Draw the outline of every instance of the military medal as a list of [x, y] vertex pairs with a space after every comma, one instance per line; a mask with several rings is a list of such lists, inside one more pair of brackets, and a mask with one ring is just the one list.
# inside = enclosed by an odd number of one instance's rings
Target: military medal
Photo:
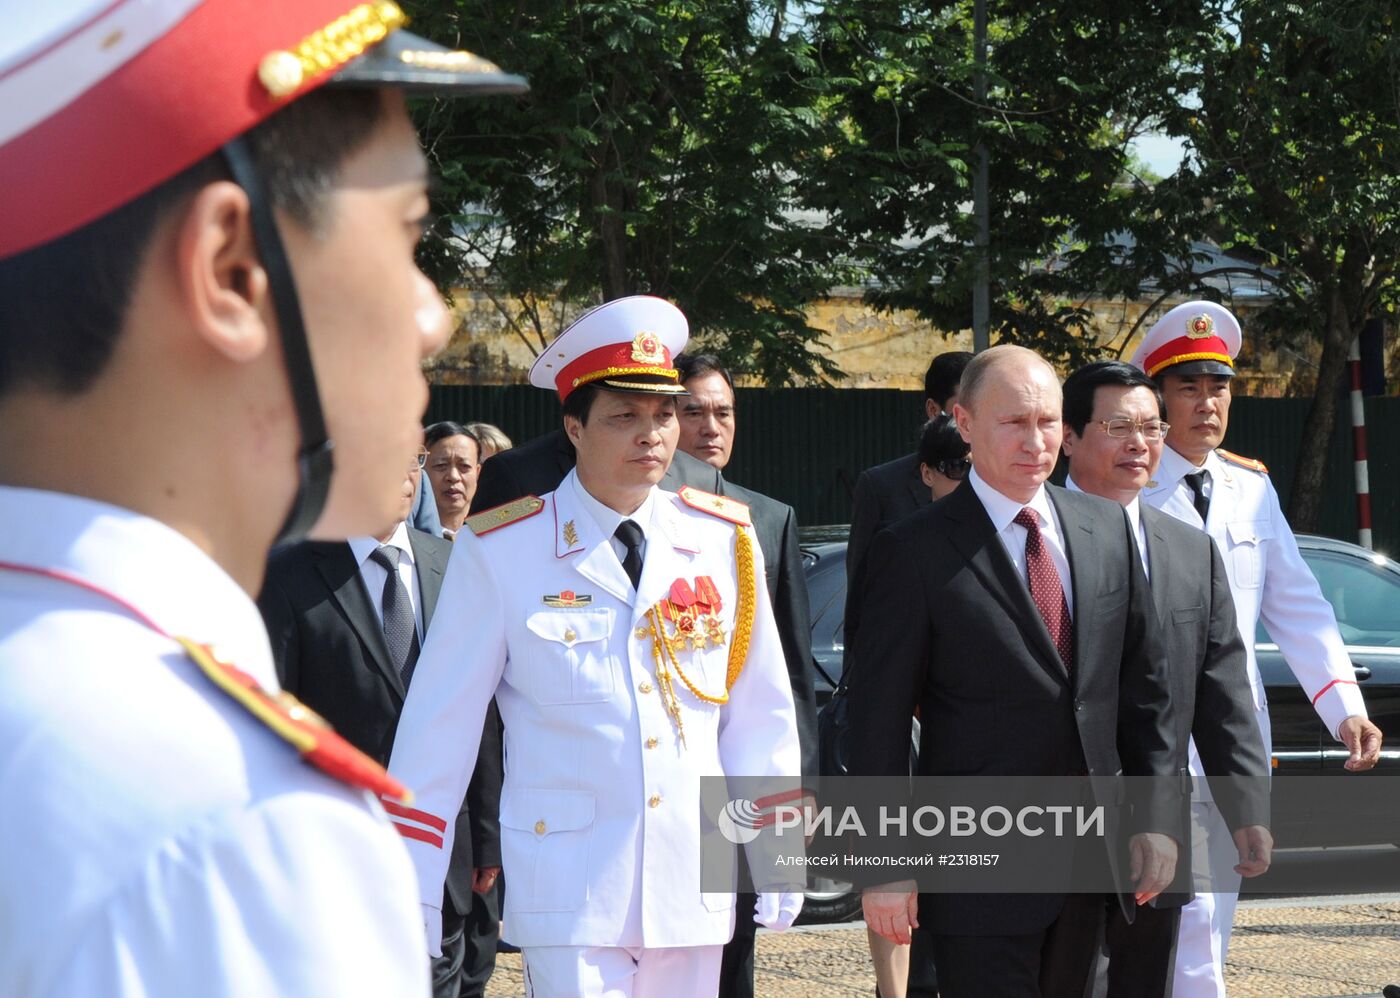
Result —
[[591, 605], [594, 597], [590, 594], [578, 594], [571, 590], [566, 589], [557, 594], [546, 594], [541, 597], [542, 602], [545, 606], [553, 608], [573, 608]]

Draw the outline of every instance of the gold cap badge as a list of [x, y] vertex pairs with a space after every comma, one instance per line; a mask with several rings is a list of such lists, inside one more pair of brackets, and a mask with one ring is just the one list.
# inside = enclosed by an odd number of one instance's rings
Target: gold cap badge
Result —
[[646, 331], [639, 331], [634, 338], [632, 345], [631, 357], [635, 362], [650, 364], [661, 364], [666, 360], [660, 338], [654, 333]]
[[1215, 330], [1214, 320], [1208, 313], [1202, 313], [1189, 318], [1187, 322], [1187, 336], [1191, 339], [1203, 339], [1212, 336]]

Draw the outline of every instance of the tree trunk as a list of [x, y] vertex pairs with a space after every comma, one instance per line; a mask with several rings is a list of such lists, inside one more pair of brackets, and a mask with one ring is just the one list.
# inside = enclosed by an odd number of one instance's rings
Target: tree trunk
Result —
[[1290, 524], [1295, 532], [1316, 532], [1329, 450], [1337, 415], [1339, 390], [1351, 341], [1356, 336], [1344, 309], [1335, 304], [1328, 311], [1328, 327], [1323, 338], [1323, 349], [1315, 391], [1301, 438], [1296, 472], [1291, 489], [1287, 513]]

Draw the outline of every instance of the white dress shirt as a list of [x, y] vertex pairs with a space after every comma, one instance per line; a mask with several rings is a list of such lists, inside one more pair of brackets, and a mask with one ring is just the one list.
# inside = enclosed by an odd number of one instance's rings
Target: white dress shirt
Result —
[[1025, 548], [1028, 531], [1013, 521], [1023, 508], [1030, 508], [1038, 514], [1040, 519], [1039, 529], [1046, 548], [1059, 576], [1071, 617], [1074, 611], [1074, 600], [1071, 575], [1061, 525], [1042, 485], [1029, 502], [1022, 503], [1008, 497], [995, 490], [979, 476], [974, 465], [968, 477], [971, 485], [986, 511], [1020, 578], [1029, 586]]
[[[388, 574], [386, 569], [370, 556], [382, 545], [377, 538], [363, 536], [351, 538], [348, 542], [359, 567], [361, 577], [367, 589], [379, 624], [383, 626], [383, 590]], [[422, 601], [418, 577], [406, 522], [401, 522], [384, 545], [399, 549], [398, 574], [407, 591], [414, 616], [416, 632], [421, 646], [424, 635], [421, 607]]]
[[602, 535], [609, 539], [609, 545], [621, 564], [626, 555], [626, 547], [615, 535], [618, 526], [625, 520], [632, 520], [642, 529], [643, 537], [639, 552], [644, 564], [647, 547], [647, 533], [651, 528], [657, 488], [653, 486], [640, 506], [630, 514], [625, 516], [593, 497], [575, 474], [572, 479], [572, 487], [579, 504], [596, 523]]
[[[1124, 507], [1130, 521], [1144, 573], [1150, 582], [1150, 568], [1148, 554], [1147, 539], [1140, 512], [1140, 496], [1135, 496], [1131, 502]], [[1084, 490], [1073, 480], [1071, 476], [1067, 476], [1065, 486], [1069, 491], [1083, 492]]]

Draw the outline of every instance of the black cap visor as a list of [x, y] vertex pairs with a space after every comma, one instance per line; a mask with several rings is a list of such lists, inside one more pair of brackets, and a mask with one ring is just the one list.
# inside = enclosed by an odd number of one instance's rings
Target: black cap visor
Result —
[[356, 88], [391, 86], [416, 94], [455, 96], [519, 95], [529, 91], [528, 82], [521, 76], [505, 73], [492, 62], [469, 52], [451, 50], [406, 31], [399, 30], [391, 33], [382, 41], [344, 66], [325, 84], [329, 87]]
[[1166, 367], [1156, 373], [1158, 378], [1169, 374], [1185, 377], [1200, 375], [1211, 375], [1227, 377], [1234, 377], [1237, 373], [1234, 368], [1220, 361], [1207, 359], [1198, 359], [1183, 362]]

